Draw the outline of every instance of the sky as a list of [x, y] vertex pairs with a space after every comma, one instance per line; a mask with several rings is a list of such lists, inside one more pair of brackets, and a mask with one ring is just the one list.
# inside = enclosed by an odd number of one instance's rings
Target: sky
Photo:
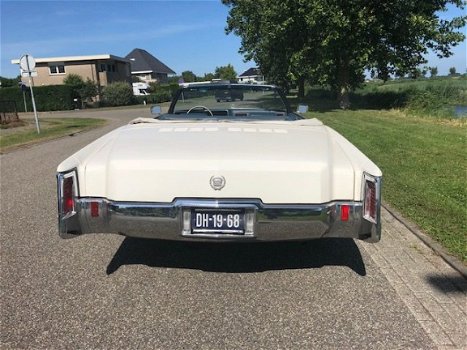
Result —
[[[238, 53], [241, 43], [239, 38], [232, 34], [226, 35], [225, 30], [228, 8], [219, 1], [61, 1], [10, 1], [0, 0], [0, 76], [13, 77], [19, 75], [19, 66], [11, 64], [11, 59], [17, 59], [26, 53], [39, 58], [47, 57], [110, 54], [123, 57], [135, 48], [145, 49], [167, 65], [178, 74], [189, 69], [199, 76], [214, 71], [216, 67], [232, 64], [238, 74], [255, 65], [255, 62], [244, 62], [242, 55]], [[461, 44], [453, 49], [454, 56], [440, 60], [433, 53], [427, 56], [429, 66], [437, 66], [439, 75], [446, 75], [450, 67], [455, 66], [458, 72], [466, 72], [466, 40]], [[461, 15], [463, 11], [451, 6], [447, 12], [440, 13], [440, 18], [450, 18]]]

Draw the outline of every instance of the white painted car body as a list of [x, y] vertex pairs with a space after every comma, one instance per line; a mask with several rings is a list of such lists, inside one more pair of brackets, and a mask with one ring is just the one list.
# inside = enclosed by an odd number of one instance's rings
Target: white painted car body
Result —
[[[74, 168], [78, 169], [81, 196], [110, 198], [119, 201], [169, 202], [178, 197], [260, 198], [267, 203], [323, 203], [335, 200], [361, 200], [363, 171], [378, 177], [382, 175], [378, 167], [342, 136], [316, 119], [289, 122], [209, 123], [188, 123], [150, 119], [144, 123], [131, 123], [114, 131], [95, 141], [60, 164], [57, 171], [62, 172]], [[222, 191], [216, 191], [210, 186], [209, 179], [215, 175], [223, 175], [227, 182]]]
[[[378, 167], [345, 138], [316, 119], [276, 120], [172, 120], [140, 118], [103, 136], [63, 161], [58, 167], [59, 178], [72, 170], [75, 178], [74, 208], [75, 218], [63, 214], [63, 184], [59, 184], [59, 215], [61, 236], [66, 237], [110, 228], [109, 223], [99, 222], [93, 229], [89, 212], [92, 198], [108, 222], [111, 214], [122, 220], [124, 214], [118, 210], [134, 205], [133, 213], [144, 208], [175, 208], [180, 211], [173, 220], [173, 229], [181, 231], [167, 236], [144, 234], [120, 227], [112, 227], [112, 232], [135, 236], [176, 239], [189, 236], [190, 224], [178, 223], [185, 228], [176, 228], [175, 220], [183, 220], [180, 215], [194, 208], [214, 207], [237, 208], [237, 203], [244, 203], [246, 209], [253, 208], [252, 224], [259, 233], [267, 220], [259, 222], [256, 213], [273, 207], [287, 213], [291, 208], [320, 210], [327, 217], [321, 219], [328, 227], [308, 237], [304, 231], [299, 235], [290, 234], [290, 238], [302, 239], [323, 237], [332, 232], [331, 227], [342, 205], [350, 205], [351, 218], [355, 218], [353, 233], [335, 233], [339, 237], [351, 237], [378, 241], [380, 236], [379, 210], [382, 173]], [[376, 183], [376, 191], [373, 195], [375, 218], [364, 221], [365, 185], [369, 178]], [[210, 181], [214, 177], [224, 178], [223, 189], [215, 189]], [[216, 232], [202, 237], [222, 239], [233, 237]], [[134, 217], [125, 216], [125, 220], [148, 220], [145, 213]], [[289, 238], [272, 235], [262, 235], [261, 240]], [[251, 238], [259, 238], [251, 228]], [[361, 231], [364, 225], [371, 232]]]

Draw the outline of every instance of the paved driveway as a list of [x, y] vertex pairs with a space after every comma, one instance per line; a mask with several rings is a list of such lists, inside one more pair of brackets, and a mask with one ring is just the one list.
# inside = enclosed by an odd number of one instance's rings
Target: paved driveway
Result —
[[[1, 332], [1, 349], [46, 349], [83, 348], [240, 349], [324, 349], [399, 349], [462, 348], [466, 346], [466, 284], [464, 279], [429, 250], [387, 212], [383, 211], [384, 228], [382, 242], [373, 245], [349, 240], [324, 240], [305, 243], [230, 244], [204, 244], [140, 240], [111, 235], [89, 235], [70, 240], [58, 238], [56, 218], [55, 169], [62, 160], [99, 136], [135, 117], [148, 115], [145, 109], [91, 112], [94, 116], [109, 119], [109, 124], [104, 128], [14, 151], [0, 156], [1, 174], [1, 234], [0, 238]], [[89, 116], [88, 112], [66, 112], [67, 116]]]

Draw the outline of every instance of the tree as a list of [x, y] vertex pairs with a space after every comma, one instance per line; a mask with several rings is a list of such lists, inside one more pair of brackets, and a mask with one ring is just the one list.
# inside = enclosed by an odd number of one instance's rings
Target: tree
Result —
[[99, 89], [98, 91], [98, 86], [91, 80], [88, 77], [83, 85], [78, 91], [78, 93], [82, 101], [88, 102], [92, 100], [92, 98], [93, 98], [98, 95]]
[[71, 73], [69, 75], [65, 77], [63, 81], [65, 85], [67, 85], [79, 88], [83, 86], [84, 85], [84, 81], [82, 77], [80, 75]]
[[183, 80], [185, 83], [192, 82], [196, 82], [197, 78], [195, 74], [191, 71], [184, 71], [183, 73], [182, 71], [182, 76]]
[[2, 88], [9, 87], [17, 87], [19, 82], [21, 82], [21, 76], [17, 76], [16, 78], [12, 78], [0, 77], [0, 83], [1, 83], [0, 87], [4, 87]]
[[418, 66], [427, 62], [424, 56], [431, 49], [440, 57], [447, 57], [452, 54], [451, 47], [463, 41], [464, 35], [456, 31], [466, 24], [466, 16], [446, 20], [440, 19], [436, 13], [446, 9], [448, 3], [463, 9], [463, 0], [427, 0], [422, 2], [415, 0], [396, 0], [378, 1], [356, 0], [349, 1], [331, 0], [310, 0], [306, 1], [292, 0], [222, 0], [230, 8], [225, 32], [237, 34], [241, 39], [240, 53], [244, 54], [246, 60], [254, 60], [268, 79], [286, 87], [290, 80], [295, 80], [301, 88], [305, 79], [314, 84], [328, 85], [336, 92], [340, 105], [344, 108], [349, 106], [349, 91], [359, 86], [364, 80], [364, 73], [367, 68], [385, 81], [393, 74], [403, 76], [414, 71]]
[[173, 76], [168, 77], [167, 83], [170, 84], [178, 84], [180, 80], [181, 76], [177, 75], [173, 75]]
[[88, 78], [84, 81], [82, 77], [79, 75], [71, 73], [66, 77], [64, 79], [64, 84], [73, 87], [73, 98], [79, 98], [83, 101], [89, 101], [98, 94], [98, 87], [93, 81]]
[[211, 80], [216, 78], [214, 74], [212, 73], [205, 73], [203, 79], [201, 80], [206, 81], [211, 81]]
[[433, 78], [437, 76], [438, 72], [438, 71], [437, 67], [431, 67], [429, 68], [430, 72], [430, 77]]
[[217, 78], [225, 80], [235, 80], [237, 76], [237, 74], [234, 68], [231, 64], [226, 65], [228, 66], [224, 66], [216, 67], [214, 75], [216, 79]]
[[456, 74], [456, 68], [454, 67], [450, 67], [449, 70], [449, 76], [455, 76]]

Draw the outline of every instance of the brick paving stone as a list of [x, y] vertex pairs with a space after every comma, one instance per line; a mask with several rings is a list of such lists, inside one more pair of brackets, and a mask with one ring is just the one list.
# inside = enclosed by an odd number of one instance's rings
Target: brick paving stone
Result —
[[425, 330], [430, 336], [430, 337], [434, 342], [437, 345], [454, 345], [448, 336], [437, 322], [433, 321], [419, 321], [419, 322]]
[[388, 266], [386, 259], [378, 252], [375, 252], [371, 253], [371, 255], [372, 258], [378, 266]]
[[399, 277], [399, 276], [392, 268], [388, 267], [389, 268], [381, 268], [381, 270], [392, 286], [397, 285], [403, 285], [405, 289], [406, 288], [407, 288], [404, 281]]
[[427, 246], [404, 225], [383, 208], [382, 213], [383, 230], [382, 240], [376, 245], [359, 244], [370, 256], [399, 296], [439, 349], [467, 349], [467, 281], [439, 256]]
[[463, 328], [467, 329], [467, 311], [465, 305], [463, 307], [456, 304], [441, 304], [441, 307], [449, 314], [454, 318], [456, 319], [463, 320], [463, 324], [466, 326]]

